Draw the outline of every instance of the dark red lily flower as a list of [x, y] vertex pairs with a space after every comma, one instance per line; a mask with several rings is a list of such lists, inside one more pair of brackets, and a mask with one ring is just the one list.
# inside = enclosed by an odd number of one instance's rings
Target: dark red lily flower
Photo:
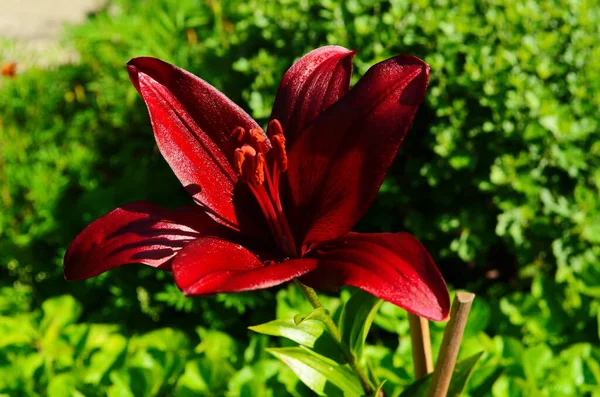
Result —
[[333, 289], [350, 284], [426, 318], [440, 320], [447, 317], [449, 305], [447, 288], [431, 257], [417, 239], [407, 233], [360, 234], [349, 232], [371, 204], [422, 100], [428, 83], [429, 67], [416, 57], [400, 55], [374, 65], [353, 88], [349, 88], [354, 52], [338, 46], [329, 46], [314, 50], [297, 61], [286, 73], [278, 90], [271, 119], [266, 132], [245, 112], [212, 86], [186, 71], [154, 58], [134, 58], [128, 65], [131, 80], [147, 105], [158, 148], [197, 205], [175, 210], [164, 209], [145, 202], [135, 202], [116, 209], [88, 226], [71, 244], [65, 257], [64, 270], [68, 280], [87, 278], [124, 264], [137, 263], [172, 270], [177, 285], [186, 295], [201, 295], [268, 288], [302, 276], [302, 282], [317, 288]]

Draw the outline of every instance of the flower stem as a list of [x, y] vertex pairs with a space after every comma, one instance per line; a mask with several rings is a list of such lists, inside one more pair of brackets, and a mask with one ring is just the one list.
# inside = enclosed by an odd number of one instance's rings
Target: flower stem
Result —
[[[374, 396], [374, 388], [366, 375], [359, 366], [355, 357], [352, 353], [349, 348], [342, 340], [340, 331], [335, 323], [328, 313], [322, 320], [330, 334], [333, 336], [340, 345], [347, 362], [357, 376], [361, 384], [364, 391], [367, 396]], [[304, 284], [297, 279], [294, 279], [295, 283], [307, 299], [315, 309], [322, 308], [324, 307], [320, 301], [319, 297], [314, 289]]]

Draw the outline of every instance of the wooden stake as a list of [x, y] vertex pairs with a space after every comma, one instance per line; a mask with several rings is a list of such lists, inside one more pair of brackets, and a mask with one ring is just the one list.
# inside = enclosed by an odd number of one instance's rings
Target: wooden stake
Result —
[[462, 338], [467, 321], [470, 309], [475, 296], [474, 294], [466, 292], [457, 292], [451, 309], [450, 318], [445, 330], [438, 358], [428, 393], [428, 397], [446, 397], [459, 351]]
[[415, 375], [417, 379], [422, 377], [433, 371], [433, 365], [431, 348], [429, 324], [428, 320], [411, 313], [408, 313], [412, 348], [413, 364], [414, 362]]

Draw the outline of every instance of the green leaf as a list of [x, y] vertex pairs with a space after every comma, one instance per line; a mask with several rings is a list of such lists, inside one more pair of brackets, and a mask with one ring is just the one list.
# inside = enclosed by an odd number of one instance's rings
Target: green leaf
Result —
[[40, 343], [44, 346], [48, 346], [52, 344], [58, 339], [61, 332], [67, 325], [75, 323], [81, 314], [82, 308], [80, 304], [72, 297], [68, 295], [64, 295], [46, 300], [42, 305], [43, 317], [39, 328], [43, 331], [43, 337]]
[[130, 379], [128, 375], [123, 371], [119, 372], [115, 371], [110, 374], [110, 378], [112, 385], [108, 387], [107, 392], [108, 397], [135, 397], [129, 385]]
[[383, 387], [386, 382], [386, 380], [385, 380], [381, 382], [375, 391], [373, 395], [377, 397], [381, 395], [383, 388]]
[[41, 327], [44, 330], [48, 331], [53, 326], [62, 328], [69, 324], [74, 323], [79, 317], [82, 310], [81, 306], [72, 296], [66, 295], [51, 298], [43, 302], [42, 309], [44, 316], [42, 320]]
[[325, 308], [321, 307], [313, 310], [312, 312], [305, 316], [305, 315], [298, 314], [294, 316], [294, 324], [299, 325], [303, 322], [310, 319], [314, 320], [318, 320], [324, 322], [326, 318], [330, 317], [329, 316], [329, 313]]
[[383, 301], [364, 291], [358, 289], [352, 296], [345, 305], [343, 309], [340, 321], [340, 325], [342, 337], [342, 341], [349, 347], [351, 352], [358, 358], [360, 358], [367, 335], [377, 312]]
[[188, 338], [182, 331], [170, 328], [162, 328], [164, 329], [159, 329], [149, 332], [137, 337], [133, 338], [131, 343], [134, 348], [153, 348], [164, 351], [168, 351], [189, 350], [190, 346]]
[[346, 366], [340, 365], [333, 361], [306, 348], [302, 347], [278, 348], [271, 348], [266, 350], [272, 354], [283, 362], [311, 389], [320, 396], [362, 396], [362, 388], [359, 381], [351, 370]]
[[195, 347], [195, 352], [204, 354], [210, 360], [216, 361], [223, 360], [235, 360], [239, 354], [238, 344], [237, 346], [236, 340], [226, 333], [215, 330], [211, 330], [200, 327], [197, 327], [196, 331], [200, 337], [201, 343]]
[[[448, 390], [447, 397], [459, 397], [466, 385], [478, 361], [484, 353], [481, 352], [457, 362], [454, 369], [450, 385]], [[426, 397], [428, 391], [432, 375], [431, 374], [419, 379], [403, 391], [400, 397]]]
[[[264, 396], [276, 396], [281, 394], [274, 393], [273, 387], [274, 383], [278, 383], [275, 379], [282, 368], [282, 363], [274, 359], [265, 359], [252, 366], [246, 366], [232, 376], [228, 383], [228, 397]], [[284, 389], [282, 384], [278, 384], [282, 393]]]
[[30, 316], [22, 315], [16, 315], [18, 316], [10, 317], [0, 316], [0, 332], [3, 336], [0, 340], [0, 350], [11, 345], [28, 345], [33, 343], [36, 339], [38, 335], [38, 331]]
[[316, 352], [338, 363], [345, 363], [344, 355], [337, 341], [326, 331], [325, 327], [321, 321], [312, 319], [305, 319], [296, 325], [294, 320], [288, 319], [286, 320], [275, 320], [260, 325], [249, 327], [250, 330], [267, 335], [278, 336], [287, 338], [301, 345], [311, 348]]
[[151, 396], [156, 395], [156, 388], [158, 380], [154, 375], [151, 369], [147, 368], [137, 367], [132, 367], [127, 369], [127, 374], [129, 375], [131, 391], [136, 396]]
[[209, 392], [209, 386], [205, 378], [201, 360], [187, 362], [184, 374], [179, 378], [177, 386], [177, 395], [183, 396], [204, 395]]
[[541, 344], [524, 351], [521, 357], [524, 372], [526, 378], [530, 383], [535, 385], [538, 380], [542, 380], [547, 368], [553, 363], [553, 354], [551, 348], [544, 344]]
[[91, 356], [90, 365], [87, 369], [83, 378], [86, 383], [99, 383], [106, 377], [107, 377], [111, 370], [119, 366], [119, 363], [126, 357], [128, 342], [126, 338], [120, 335], [111, 335], [106, 341], [105, 345]]
[[50, 397], [72, 397], [76, 389], [77, 379], [71, 374], [59, 374], [51, 378], [48, 385], [47, 396]]

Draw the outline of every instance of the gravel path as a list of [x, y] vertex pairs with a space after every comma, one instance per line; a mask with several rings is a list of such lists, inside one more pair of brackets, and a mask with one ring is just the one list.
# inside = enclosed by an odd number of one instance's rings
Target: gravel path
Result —
[[83, 22], [88, 14], [99, 9], [105, 4], [107, 0], [0, 0], [1, 5], [0, 20], [0, 65], [10, 62], [17, 62], [17, 70], [31, 66], [47, 67], [54, 64], [72, 61], [76, 56], [72, 50], [62, 47], [59, 39], [62, 28], [65, 24], [75, 24]]

